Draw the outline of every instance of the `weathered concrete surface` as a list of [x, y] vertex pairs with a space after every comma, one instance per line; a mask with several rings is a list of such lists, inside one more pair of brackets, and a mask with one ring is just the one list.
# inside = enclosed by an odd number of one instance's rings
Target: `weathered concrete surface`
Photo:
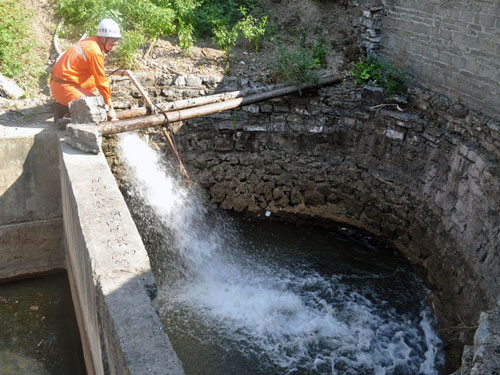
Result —
[[58, 269], [65, 269], [65, 257], [62, 218], [45, 220], [0, 226], [0, 280], [5, 281], [20, 277], [28, 277], [29, 275], [42, 273]]
[[75, 148], [84, 152], [97, 154], [101, 149], [102, 139], [96, 124], [89, 123], [83, 124], [77, 124], [69, 123], [66, 128], [65, 142]]
[[61, 139], [65, 134], [57, 131], [51, 122], [23, 122], [21, 116], [0, 115], [0, 281], [63, 268], [68, 272], [83, 345], [88, 374], [183, 374], [183, 369], [164, 332], [146, 291], [155, 287], [146, 253], [121, 195], [102, 155], [89, 155], [65, 145]]
[[[61, 142], [61, 174], [64, 224], [67, 244], [68, 270], [71, 276], [74, 299], [80, 311], [79, 318], [86, 329], [82, 333], [89, 349], [85, 355], [87, 363], [91, 363], [92, 373], [105, 374], [105, 362], [111, 374], [183, 374], [182, 366], [171, 346], [146, 293], [146, 285], [153, 283], [148, 257], [139, 235], [102, 153], [97, 155], [85, 154]], [[103, 347], [99, 340], [103, 336]]]
[[65, 126], [66, 131], [65, 142], [73, 147], [82, 151], [96, 154], [100, 151], [102, 141], [101, 136], [96, 125], [101, 122], [107, 120], [107, 112], [105, 108], [105, 104], [101, 95], [96, 97], [84, 97], [80, 99], [74, 100], [69, 103], [69, 108], [71, 116], [71, 122]]
[[35, 123], [30, 126], [17, 126], [13, 124], [3, 125], [0, 119], [0, 225], [27, 222], [52, 218], [61, 216], [59, 172], [58, 167], [58, 141], [55, 130], [42, 123]]
[[60, 188], [58, 164], [58, 141], [55, 131], [49, 128], [43, 123], [33, 123], [27, 126], [21, 123], [4, 121], [0, 116], [0, 281], [50, 271], [57, 268], [61, 269], [65, 267], [65, 260], [60, 198]]

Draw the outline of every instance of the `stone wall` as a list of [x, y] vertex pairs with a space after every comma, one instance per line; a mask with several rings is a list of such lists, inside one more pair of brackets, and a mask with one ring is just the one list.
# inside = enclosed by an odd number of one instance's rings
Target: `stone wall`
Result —
[[[474, 331], [464, 328], [476, 325], [480, 312], [494, 306], [500, 294], [500, 265], [499, 248], [500, 228], [498, 196], [500, 185], [498, 162], [500, 158], [500, 127], [498, 123], [458, 104], [450, 105], [445, 97], [415, 88], [408, 97], [389, 102], [377, 89], [368, 87], [361, 89], [346, 81], [341, 85], [284, 97], [226, 112], [186, 121], [180, 131], [180, 149], [192, 180], [205, 188], [211, 201], [225, 209], [262, 215], [269, 210], [271, 217], [325, 219], [362, 228], [392, 243], [416, 266], [432, 290], [432, 298], [444, 329], [443, 336], [453, 346], [459, 346], [454, 352], [459, 357], [462, 344], [471, 342]], [[231, 89], [254, 86], [251, 82], [226, 78], [218, 89]], [[153, 137], [163, 149], [168, 150], [162, 138], [152, 129]], [[165, 88], [157, 85], [151, 92], [165, 92]], [[460, 359], [448, 357], [454, 364]]]
[[409, 66], [416, 84], [448, 96], [451, 99], [499, 120], [500, 116], [499, 98], [500, 94], [500, 2], [493, 0], [480, 0], [472, 2], [465, 0], [449, 1], [427, 0], [349, 0], [350, 5], [358, 9], [357, 27], [361, 38], [361, 45], [370, 53], [382, 56], [401, 65]]

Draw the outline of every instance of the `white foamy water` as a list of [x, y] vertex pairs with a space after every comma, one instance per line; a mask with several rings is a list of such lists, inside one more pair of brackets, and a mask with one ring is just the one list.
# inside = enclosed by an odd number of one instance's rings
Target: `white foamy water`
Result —
[[[245, 241], [239, 238], [231, 224], [209, 215], [196, 195], [176, 182], [165, 169], [158, 154], [136, 135], [127, 133], [120, 136], [120, 154], [133, 176], [136, 194], [153, 209], [169, 233], [169, 247], [160, 251], [174, 252], [175, 258], [163, 266], [165, 270], [181, 267], [189, 268], [188, 276], [161, 288], [159, 295], [162, 319], [166, 327], [172, 327], [174, 335], [191, 336], [201, 350], [208, 345], [226, 345], [222, 350], [238, 352], [238, 356], [254, 358], [256, 370], [245, 370], [240, 373], [313, 374], [415, 374], [435, 375], [442, 365], [441, 342], [434, 332], [435, 322], [432, 312], [424, 305], [425, 293], [403, 312], [399, 312], [366, 283], [362, 286], [349, 284], [347, 275], [318, 273], [312, 266], [285, 266], [248, 253], [245, 249]], [[407, 277], [404, 271], [396, 271], [384, 277]], [[369, 274], [358, 279], [376, 279], [382, 276]], [[411, 298], [412, 291], [403, 298]], [[415, 287], [424, 288], [415, 281]]]

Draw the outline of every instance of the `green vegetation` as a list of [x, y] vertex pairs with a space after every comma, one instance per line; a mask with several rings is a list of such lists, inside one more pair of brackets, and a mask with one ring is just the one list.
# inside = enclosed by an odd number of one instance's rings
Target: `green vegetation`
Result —
[[43, 69], [43, 65], [40, 59], [36, 55], [31, 52], [36, 45], [31, 35], [32, 30], [31, 21], [33, 14], [20, 3], [16, 0], [0, 0], [0, 70], [3, 75], [15, 79], [19, 85], [26, 89], [31, 88], [47, 73]]
[[214, 32], [213, 39], [217, 46], [225, 51], [227, 56], [229, 56], [231, 49], [236, 43], [241, 33], [248, 42], [254, 45], [256, 52], [258, 52], [260, 41], [268, 34], [267, 25], [268, 17], [264, 16], [260, 20], [248, 14], [246, 8], [240, 6], [240, 10], [242, 17], [238, 22], [231, 27], [227, 27], [217, 20], [213, 21], [214, 28], [213, 31]]
[[260, 21], [248, 14], [247, 15], [247, 11], [243, 6], [240, 9], [244, 17], [236, 24], [237, 29], [239, 29], [243, 35], [245, 39], [254, 44], [256, 52], [258, 53], [259, 43], [265, 36], [267, 31], [266, 26], [267, 28], [268, 17], [264, 16]]
[[145, 42], [145, 38], [143, 34], [135, 31], [123, 31], [123, 40], [119, 43], [117, 45], [113, 60], [119, 66], [125, 67], [131, 69], [138, 68], [137, 55], [139, 50], [144, 43]]
[[[262, 11], [258, 6], [258, 0], [110, 0], [105, 2], [100, 0], [58, 0], [55, 4], [58, 17], [63, 21], [63, 26], [59, 31], [59, 36], [72, 39], [78, 39], [85, 33], [91, 35], [95, 33], [98, 23], [104, 18], [112, 18], [121, 25], [124, 37], [111, 56], [118, 66], [130, 69], [137, 68], [137, 57], [139, 52], [149, 44], [157, 42], [160, 37], [177, 36], [180, 45], [187, 54], [199, 37], [209, 37], [230, 57], [232, 49], [239, 40], [246, 40], [255, 51], [260, 51], [263, 40], [270, 40], [277, 28]], [[36, 45], [33, 36], [33, 12], [16, 0], [0, 0], [0, 71], [5, 75], [14, 79], [26, 89], [36, 88], [42, 80], [48, 78], [43, 63], [38, 56], [41, 47]], [[303, 34], [295, 46], [289, 46], [282, 42], [275, 44], [276, 58], [270, 65], [272, 73], [277, 81], [296, 83], [317, 81], [319, 77], [318, 69], [325, 65], [328, 50], [323, 43], [316, 41], [307, 44]]]
[[[126, 68], [134, 68], [136, 64], [135, 59], [138, 50], [144, 46], [146, 42], [153, 43], [160, 38], [174, 35], [178, 37], [179, 45], [187, 54], [198, 38], [208, 37], [230, 57], [232, 49], [240, 39], [247, 40], [257, 53], [263, 40], [270, 39], [276, 27], [268, 22], [268, 16], [260, 14], [257, 0], [134, 0], [112, 0], [105, 2], [98, 0], [58, 0], [58, 15], [64, 22], [66, 36], [71, 37], [80, 37], [85, 31], [89, 34], [95, 33], [98, 22], [104, 18], [112, 18], [120, 24], [124, 31], [124, 37], [115, 51], [115, 62]], [[270, 68], [276, 80], [294, 83], [319, 81], [317, 70], [326, 64], [327, 49], [324, 44], [317, 41], [310, 43], [305, 42], [305, 35], [301, 35], [301, 41], [294, 47], [290, 48], [277, 44], [276, 60], [271, 63]]]
[[326, 66], [326, 57], [328, 53], [328, 49], [324, 43], [317, 41], [310, 43], [306, 43], [304, 34], [302, 41], [297, 41], [295, 45], [290, 48], [286, 46], [282, 43], [277, 45], [277, 51], [274, 58], [269, 64], [269, 68], [273, 77], [278, 81], [294, 84], [306, 82], [311, 83], [318, 83], [320, 79], [319, 69]]
[[[255, 9], [256, 0], [137, 0], [133, 1], [125, 0], [116, 0], [105, 2], [97, 0], [59, 0], [57, 8], [59, 17], [64, 21], [66, 35], [70, 37], [78, 37], [85, 32], [90, 34], [95, 33], [99, 21], [104, 18], [112, 18], [120, 24], [123, 30], [129, 31], [121, 43], [127, 46], [118, 50], [120, 56], [117, 60], [128, 67], [133, 67], [133, 47], [138, 49], [143, 46], [147, 39], [153, 42], [162, 37], [176, 35], [183, 50], [188, 53], [198, 37], [211, 37], [217, 45], [229, 54], [240, 34], [250, 42], [254, 44], [256, 49], [265, 33], [267, 17], [256, 18], [249, 14], [247, 9]], [[137, 35], [143, 35], [142, 41]], [[134, 41], [127, 40], [134, 37]], [[126, 56], [120, 55], [126, 52]]]
[[370, 56], [366, 60], [355, 65], [355, 67], [351, 72], [352, 76], [355, 76], [355, 84], [373, 84], [383, 88], [386, 94], [401, 94], [406, 92], [407, 88], [407, 75], [404, 69], [395, 67], [389, 63]]

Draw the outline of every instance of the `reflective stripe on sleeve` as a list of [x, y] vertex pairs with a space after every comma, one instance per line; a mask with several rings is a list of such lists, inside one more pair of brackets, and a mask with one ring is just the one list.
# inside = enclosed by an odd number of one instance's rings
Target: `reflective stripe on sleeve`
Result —
[[86, 61], [88, 61], [88, 59], [84, 51], [78, 43], [76, 44], [75, 45], [78, 50], [80, 54], [84, 59]]

